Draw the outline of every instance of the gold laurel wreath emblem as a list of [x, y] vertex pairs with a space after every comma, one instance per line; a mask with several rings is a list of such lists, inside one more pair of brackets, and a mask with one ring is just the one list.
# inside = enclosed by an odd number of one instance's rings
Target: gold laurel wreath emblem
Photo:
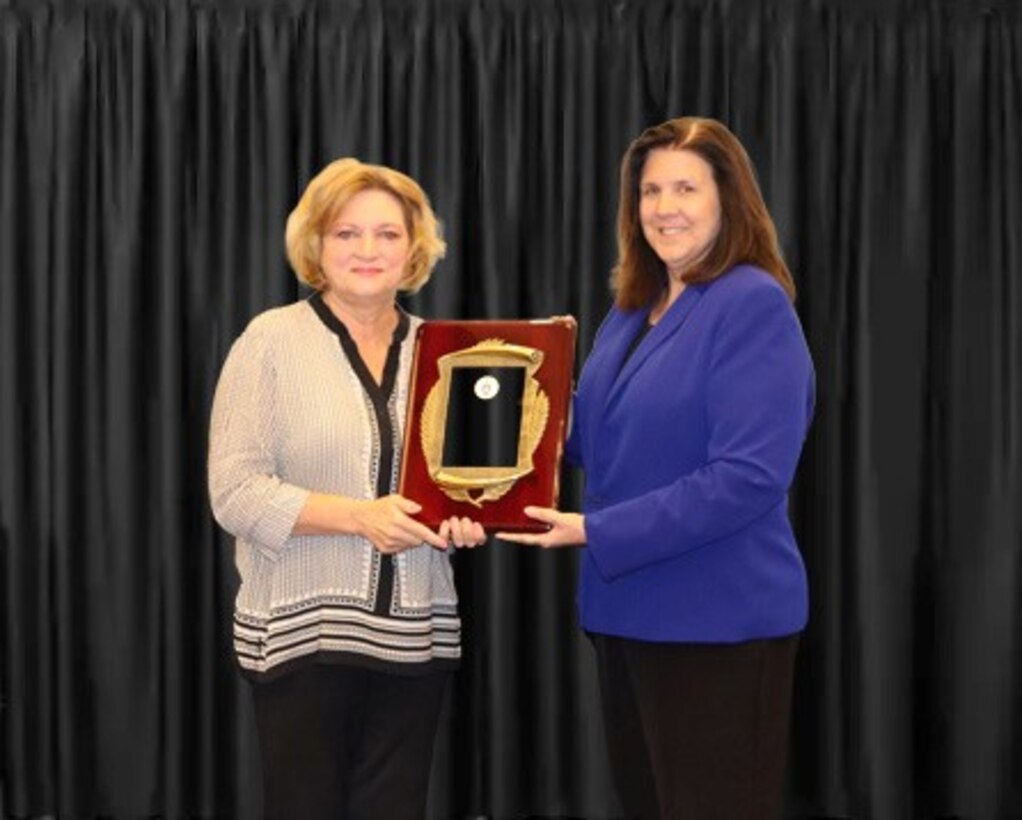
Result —
[[[509, 492], [517, 480], [533, 471], [533, 457], [545, 431], [549, 416], [549, 398], [533, 376], [542, 364], [544, 353], [536, 349], [507, 344], [501, 339], [488, 339], [472, 347], [443, 357], [439, 363], [441, 376], [428, 393], [421, 412], [420, 433], [423, 452], [431, 478], [446, 496], [481, 509], [484, 503], [498, 500]], [[476, 366], [525, 366], [526, 378], [523, 391], [517, 462], [514, 467], [446, 467], [441, 464], [451, 370], [458, 359]]]

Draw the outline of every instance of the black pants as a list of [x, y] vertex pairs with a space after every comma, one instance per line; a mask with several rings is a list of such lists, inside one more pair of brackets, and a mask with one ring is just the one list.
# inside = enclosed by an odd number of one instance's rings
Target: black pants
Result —
[[592, 635], [597, 655], [604, 718], [615, 781], [626, 817], [658, 820], [777, 820], [781, 811], [794, 661], [798, 636], [728, 645], [714, 644], [649, 643], [603, 635]]
[[450, 672], [413, 677], [387, 674], [349, 666], [321, 664], [307, 666], [272, 681], [252, 684], [263, 771], [265, 816], [271, 820], [418, 820], [424, 816], [437, 722]]

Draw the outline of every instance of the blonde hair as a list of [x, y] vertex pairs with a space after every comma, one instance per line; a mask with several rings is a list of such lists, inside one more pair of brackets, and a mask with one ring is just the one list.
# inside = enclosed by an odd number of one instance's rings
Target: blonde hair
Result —
[[437, 262], [445, 254], [446, 244], [442, 238], [441, 227], [422, 188], [410, 177], [386, 166], [367, 164], [353, 158], [342, 158], [329, 164], [309, 182], [298, 203], [287, 219], [285, 238], [288, 259], [298, 278], [312, 288], [322, 291], [325, 281], [320, 265], [323, 236], [350, 200], [357, 194], [367, 190], [379, 190], [391, 194], [401, 205], [410, 239], [409, 257], [400, 286], [401, 291], [416, 292], [428, 281]]
[[721, 204], [721, 226], [717, 237], [705, 258], [681, 278], [687, 283], [704, 283], [714, 280], [738, 264], [745, 263], [759, 266], [773, 276], [793, 301], [797, 291], [780, 249], [775, 227], [762, 197], [751, 161], [738, 139], [719, 121], [695, 116], [670, 120], [647, 129], [631, 144], [622, 161], [617, 235], [619, 259], [612, 276], [612, 286], [618, 307], [629, 310], [645, 307], [657, 300], [667, 286], [665, 266], [646, 241], [639, 219], [639, 187], [644, 166], [650, 152], [656, 149], [687, 150], [697, 154], [711, 166]]

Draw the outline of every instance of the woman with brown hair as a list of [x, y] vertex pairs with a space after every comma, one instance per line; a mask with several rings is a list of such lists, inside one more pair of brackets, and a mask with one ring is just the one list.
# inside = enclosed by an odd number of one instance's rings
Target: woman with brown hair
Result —
[[622, 162], [618, 231], [619, 260], [613, 276], [615, 304], [601, 327], [578, 384], [567, 457], [586, 471], [586, 487], [582, 514], [528, 507], [526, 513], [551, 526], [543, 535], [498, 535], [504, 539], [546, 547], [584, 546], [578, 593], [579, 619], [596, 647], [605, 723], [616, 783], [627, 817], [744, 820], [776, 818], [780, 811], [795, 652], [808, 613], [806, 572], [787, 516], [787, 496], [812, 415], [815, 375], [793, 301], [795, 290], [746, 152], [728, 128], [713, 120], [687, 116], [650, 128], [632, 143]]

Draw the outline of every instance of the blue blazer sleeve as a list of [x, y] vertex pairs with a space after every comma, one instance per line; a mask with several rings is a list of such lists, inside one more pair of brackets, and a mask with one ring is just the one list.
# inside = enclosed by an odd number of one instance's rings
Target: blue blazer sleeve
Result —
[[746, 291], [728, 304], [714, 330], [705, 377], [705, 400], [708, 436], [704, 464], [651, 491], [585, 515], [588, 546], [598, 571], [607, 581], [699, 548], [713, 549], [713, 541], [732, 535], [786, 500], [812, 412], [812, 365], [799, 322], [784, 292], [778, 287], [761, 287]]

